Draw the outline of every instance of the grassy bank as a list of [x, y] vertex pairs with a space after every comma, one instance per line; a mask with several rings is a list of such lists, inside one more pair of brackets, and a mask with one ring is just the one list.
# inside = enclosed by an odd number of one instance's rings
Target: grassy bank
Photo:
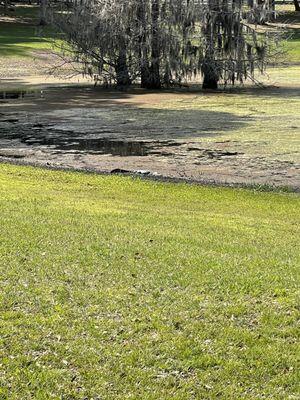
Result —
[[298, 195], [154, 183], [118, 177], [104, 177], [74, 173], [53, 172], [30, 168], [0, 165], [0, 268], [1, 299], [0, 348], [0, 399], [144, 399], [281, 399], [296, 398], [299, 394], [299, 363], [297, 338], [299, 267], [298, 241], [300, 201]]

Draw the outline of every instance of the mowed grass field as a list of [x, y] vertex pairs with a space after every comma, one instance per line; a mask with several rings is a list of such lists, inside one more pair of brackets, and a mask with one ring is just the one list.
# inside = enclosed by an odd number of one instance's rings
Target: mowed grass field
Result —
[[[5, 19], [0, 22], [0, 55], [3, 57], [18, 57], [20, 58], [36, 56], [36, 51], [49, 51], [54, 50], [58, 51], [59, 46], [61, 43], [54, 31], [50, 26], [46, 27], [38, 27], [39, 6], [16, 5], [14, 11], [9, 12], [10, 19]], [[292, 5], [286, 5], [277, 5], [278, 18], [277, 22], [286, 25], [284, 37], [288, 40], [281, 42], [282, 51], [286, 51], [285, 55], [281, 57], [283, 61], [295, 63], [300, 63], [300, 36], [299, 31], [300, 21], [300, 17]], [[284, 30], [281, 26], [281, 31], [283, 34]], [[0, 19], [1, 17], [1, 9], [0, 11]]]
[[203, 399], [300, 399], [299, 302], [299, 244], [300, 200], [298, 194], [262, 192], [254, 190], [203, 187], [181, 184], [168, 184], [114, 176], [101, 176], [43, 170], [2, 164], [0, 168], [0, 305], [0, 399], [18, 400], [33, 399], [106, 399], [180, 400]]
[[49, 27], [38, 27], [38, 21], [39, 7], [35, 6], [23, 6], [17, 5], [14, 11], [10, 12], [7, 18], [0, 21], [0, 57], [17, 57], [21, 59], [25, 57], [34, 57], [36, 51], [49, 51], [53, 50], [54, 42], [54, 31]]

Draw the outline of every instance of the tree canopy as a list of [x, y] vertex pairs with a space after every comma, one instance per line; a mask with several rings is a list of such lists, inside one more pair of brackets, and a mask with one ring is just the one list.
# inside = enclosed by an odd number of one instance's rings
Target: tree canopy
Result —
[[[156, 89], [203, 76], [203, 88], [216, 89], [219, 81], [228, 82], [242, 81], [253, 74], [256, 67], [264, 69], [267, 57], [269, 44], [268, 37], [258, 33], [251, 23], [254, 7], [253, 1], [233, 0], [77, 0], [55, 18], [56, 24], [64, 34], [66, 40], [73, 50], [75, 60], [81, 64], [83, 73], [91, 76], [102, 83], [109, 84], [115, 83], [119, 86], [127, 86], [137, 81], [142, 87]], [[261, 7], [261, 11], [265, 16], [266, 7]]]

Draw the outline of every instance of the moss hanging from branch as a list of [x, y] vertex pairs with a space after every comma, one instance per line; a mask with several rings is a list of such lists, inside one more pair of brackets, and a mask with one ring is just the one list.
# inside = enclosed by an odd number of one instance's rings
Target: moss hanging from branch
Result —
[[72, 7], [55, 18], [56, 25], [64, 33], [66, 40], [73, 52], [75, 60], [82, 65], [83, 74], [91, 76], [96, 80], [106, 84], [115, 83], [119, 86], [127, 86], [135, 82], [140, 83], [142, 87], [158, 89], [162, 86], [169, 86], [176, 82], [188, 81], [203, 76], [203, 87], [215, 89], [220, 81], [227, 83], [243, 82], [249, 75], [253, 76], [255, 68], [264, 70], [268, 52], [268, 41], [266, 36], [259, 35], [253, 26], [247, 22], [253, 9], [242, 0], [204, 0], [82, 0], [73, 3]]

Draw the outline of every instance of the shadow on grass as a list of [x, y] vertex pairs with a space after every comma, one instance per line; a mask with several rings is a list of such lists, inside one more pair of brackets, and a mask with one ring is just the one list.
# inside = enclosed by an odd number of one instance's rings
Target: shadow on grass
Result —
[[283, 11], [285, 12], [280, 12], [276, 19], [276, 22], [287, 24], [292, 24], [299, 23], [300, 25], [300, 13], [295, 11]]
[[49, 29], [47, 30], [40, 31], [38, 27], [31, 26], [26, 24], [1, 23], [0, 28], [0, 55], [5, 56], [28, 56], [32, 50], [39, 49], [48, 49], [51, 45], [49, 38], [51, 37], [51, 33]]
[[14, 4], [13, 9], [9, 10], [5, 15], [4, 13], [4, 9], [0, 7], [0, 16], [8, 17], [12, 18], [12, 23], [17, 22], [23, 22], [28, 20], [29, 21], [33, 23], [37, 20], [39, 15], [40, 9], [40, 7], [36, 5], [30, 5]]
[[29, 47], [25, 46], [18, 46], [4, 45], [0, 43], [0, 52], [1, 56], [6, 57], [30, 57], [32, 56], [31, 51], [33, 50]]
[[281, 98], [291, 98], [300, 96], [300, 84], [299, 87], [284, 86], [282, 85], [278, 86], [275, 82], [275, 84], [261, 88], [262, 87], [258, 87], [232, 88], [225, 93], [229, 93], [238, 95], [242, 97], [245, 96], [252, 96], [258, 98], [263, 98], [268, 97], [276, 99]]

